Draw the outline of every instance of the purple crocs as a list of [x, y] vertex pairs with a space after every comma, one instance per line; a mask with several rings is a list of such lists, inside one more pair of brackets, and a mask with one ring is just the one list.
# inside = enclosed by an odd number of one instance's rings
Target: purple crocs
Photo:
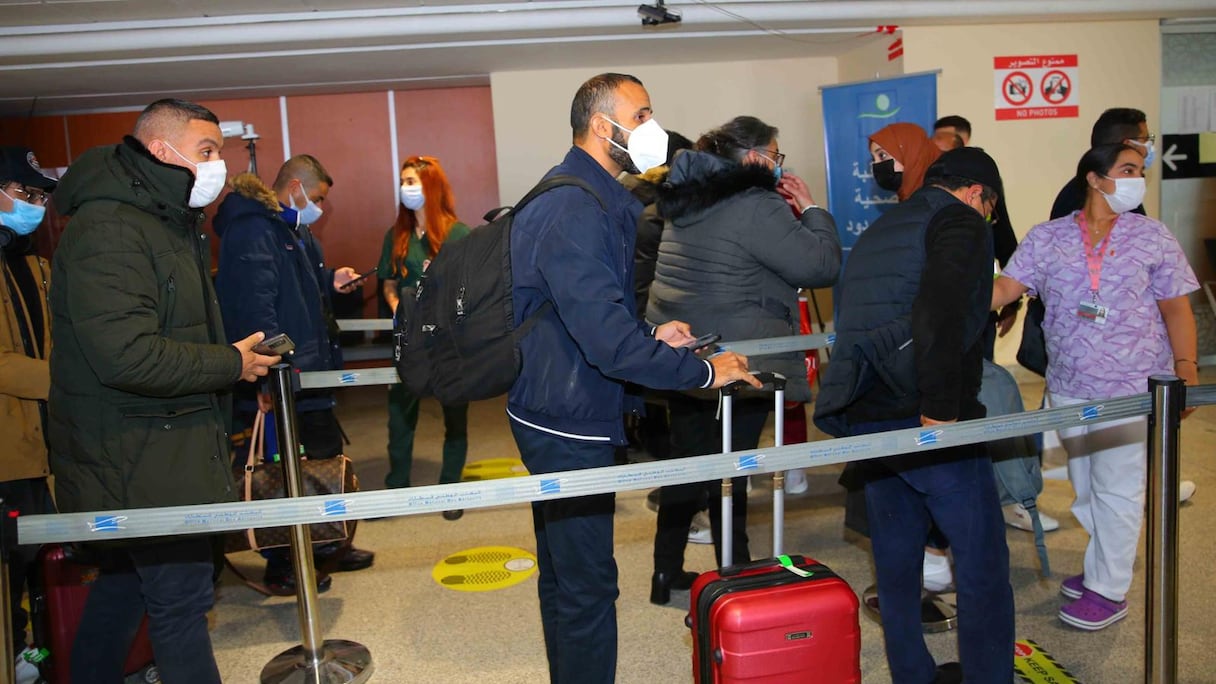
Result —
[[1060, 589], [1060, 593], [1065, 597], [1071, 600], [1081, 599], [1084, 590], [1083, 581], [1085, 576], [1082, 574], [1066, 578], [1062, 583]]
[[1058, 614], [1060, 619], [1067, 624], [1086, 631], [1095, 631], [1100, 630], [1126, 617], [1128, 612], [1126, 601], [1115, 602], [1105, 598], [1095, 592], [1085, 589], [1080, 598], [1061, 608]]

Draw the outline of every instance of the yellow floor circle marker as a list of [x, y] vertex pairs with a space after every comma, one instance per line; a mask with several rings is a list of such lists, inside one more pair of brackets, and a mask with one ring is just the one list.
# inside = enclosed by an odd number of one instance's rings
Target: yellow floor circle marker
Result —
[[516, 477], [521, 477], [529, 475], [528, 471], [519, 458], [502, 457], [482, 460], [467, 464], [462, 471], [461, 481], [475, 481]]
[[536, 557], [530, 552], [517, 548], [494, 546], [473, 548], [454, 553], [436, 564], [432, 571], [432, 577], [439, 585], [453, 590], [471, 592], [492, 591], [516, 585], [533, 575], [537, 567]]

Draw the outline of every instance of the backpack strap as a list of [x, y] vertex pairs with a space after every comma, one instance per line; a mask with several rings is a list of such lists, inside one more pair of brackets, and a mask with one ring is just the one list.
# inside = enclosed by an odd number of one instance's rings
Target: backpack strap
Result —
[[[593, 197], [603, 211], [608, 211], [605, 203], [595, 190], [584, 180], [575, 176], [567, 174], [560, 174], [543, 180], [535, 186], [515, 205], [510, 210], [510, 214], [515, 214], [537, 197], [555, 188], [567, 186], [575, 186], [581, 188]], [[520, 340], [525, 336], [541, 317], [553, 307], [551, 300], [546, 299], [543, 304], [524, 320], [514, 332], [515, 340]]]

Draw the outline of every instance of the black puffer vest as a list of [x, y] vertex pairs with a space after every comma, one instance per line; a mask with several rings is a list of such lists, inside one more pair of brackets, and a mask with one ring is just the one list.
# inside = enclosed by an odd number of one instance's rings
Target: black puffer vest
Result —
[[[847, 417], [853, 420], [895, 419], [920, 415], [920, 409], [910, 315], [919, 290], [925, 259], [925, 233], [935, 214], [958, 201], [949, 192], [931, 187], [920, 190], [904, 202], [890, 209], [860, 237], [849, 257], [838, 291], [835, 309], [837, 334], [830, 362], [821, 379], [821, 391], [815, 407], [814, 422], [822, 430], [837, 437], [847, 435]], [[967, 331], [978, 331], [985, 322], [976, 315], [962, 323]]]

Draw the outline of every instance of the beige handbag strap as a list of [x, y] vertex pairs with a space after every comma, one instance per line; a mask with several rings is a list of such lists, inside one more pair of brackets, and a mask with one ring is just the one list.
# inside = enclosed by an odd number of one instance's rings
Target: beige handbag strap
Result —
[[[252, 501], [252, 486], [254, 465], [263, 461], [265, 438], [265, 427], [266, 413], [260, 410], [255, 415], [250, 437], [248, 453], [244, 471], [244, 501]], [[251, 550], [259, 550], [254, 529], [250, 528], [245, 530]]]

